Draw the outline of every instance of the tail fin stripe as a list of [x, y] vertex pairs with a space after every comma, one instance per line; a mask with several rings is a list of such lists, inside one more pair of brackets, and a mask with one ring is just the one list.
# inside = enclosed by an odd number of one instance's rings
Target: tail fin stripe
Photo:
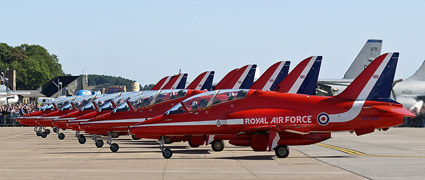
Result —
[[310, 70], [317, 58], [317, 56], [313, 56], [312, 59], [311, 59], [303, 70], [301, 74], [300, 73], [300, 77], [303, 77], [304, 75], [304, 78], [297, 78], [296, 83], [295, 81], [293, 85], [288, 92], [289, 93], [297, 93], [300, 87], [304, 81], [305, 76], [306, 77]]
[[281, 70], [285, 64], [286, 62], [287, 61], [284, 61], [280, 62], [280, 63], [278, 67], [274, 72], [272, 76], [271, 75], [269, 82], [268, 80], [265, 86], [264, 86], [262, 90], [267, 91], [265, 90], [270, 90], [271, 87], [276, 80], [278, 75], [280, 74]]
[[207, 79], [210, 75], [212, 71], [208, 71], [202, 79], [201, 81], [195, 89], [196, 90], [201, 90], [202, 87]]
[[179, 74], [179, 77], [178, 78], [172, 86], [171, 89], [176, 89], [176, 88], [179, 84], [180, 83], [182, 78], [183, 78], [184, 74]]
[[243, 80], [244, 80], [251, 69], [253, 65], [248, 65], [244, 72], [243, 73], [239, 78], [237, 82], [235, 84], [232, 89], [239, 89], [243, 82]]
[[389, 62], [393, 55], [393, 53], [388, 53], [386, 57], [373, 74], [373, 75], [369, 80], [365, 86], [360, 93], [356, 100], [363, 100], [367, 99], [368, 96], [378, 80], [380, 76]]
[[172, 76], [168, 76], [166, 80], [164, 82], [159, 89], [162, 89], [170, 80]]

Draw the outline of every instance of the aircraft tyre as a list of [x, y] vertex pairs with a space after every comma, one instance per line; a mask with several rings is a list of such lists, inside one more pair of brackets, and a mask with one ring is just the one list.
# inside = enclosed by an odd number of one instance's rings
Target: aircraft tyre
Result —
[[290, 151], [289, 150], [288, 146], [284, 145], [278, 145], [275, 149], [275, 153], [277, 157], [281, 158], [285, 158], [288, 157]]
[[119, 134], [117, 133], [113, 133], [111, 134], [112, 138], [118, 138], [119, 136]]
[[140, 140], [142, 138], [136, 138], [136, 136], [134, 135], [132, 135], [132, 139], [135, 140]]
[[79, 135], [78, 140], [79, 143], [81, 144], [85, 144], [86, 140], [85, 136], [83, 135]]
[[42, 132], [41, 131], [37, 131], [36, 134], [37, 136], [41, 136], [42, 134]]
[[58, 133], [58, 128], [54, 127], [53, 128], [53, 132]]
[[117, 152], [119, 149], [119, 148], [118, 144], [114, 143], [113, 142], [110, 146], [110, 150], [113, 152]]
[[61, 133], [59, 133], [58, 136], [59, 139], [62, 140], [65, 138], [65, 134]]
[[196, 148], [200, 146], [198, 145], [193, 145], [189, 139], [188, 143], [191, 148]]
[[47, 133], [46, 132], [42, 132], [41, 135], [42, 138], [46, 138], [47, 137]]
[[173, 153], [172, 152], [169, 148], [165, 148], [162, 152], [163, 157], [166, 159], [167, 159], [171, 158]]
[[50, 134], [50, 130], [48, 129], [46, 129], [45, 132], [46, 134]]
[[224, 148], [224, 144], [222, 140], [213, 140], [215, 141], [211, 142], [211, 146], [213, 150], [213, 151], [218, 152], [222, 151]]
[[103, 147], [104, 143], [103, 140], [96, 140], [95, 143], [96, 147], [100, 148]]

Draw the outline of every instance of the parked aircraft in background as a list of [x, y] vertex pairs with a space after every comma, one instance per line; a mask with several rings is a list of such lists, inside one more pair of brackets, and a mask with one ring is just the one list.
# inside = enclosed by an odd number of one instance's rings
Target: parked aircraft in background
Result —
[[4, 85], [0, 85], [0, 106], [12, 104], [17, 103], [19, 99], [18, 95], [27, 95], [31, 93], [27, 92], [15, 92], [11, 91], [8, 87]]
[[393, 88], [392, 95], [393, 99], [403, 104], [404, 107], [417, 115], [424, 114], [424, 106], [423, 106], [425, 99], [425, 60], [421, 66], [417, 71], [417, 72], [410, 77], [404, 80], [400, 80], [400, 82], [395, 83]]
[[374, 39], [369, 39], [363, 47], [347, 71], [342, 79], [319, 80], [317, 94], [320, 95], [332, 96], [340, 93], [365, 69], [374, 59], [380, 55], [382, 46], [382, 40]]

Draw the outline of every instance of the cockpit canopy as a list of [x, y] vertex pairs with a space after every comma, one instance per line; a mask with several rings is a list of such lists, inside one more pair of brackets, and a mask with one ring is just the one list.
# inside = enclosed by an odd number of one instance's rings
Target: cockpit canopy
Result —
[[184, 110], [182, 106], [182, 103], [189, 111], [193, 111], [199, 109], [200, 109], [214, 105], [223, 103], [239, 99], [246, 97], [247, 94], [249, 90], [245, 89], [236, 90], [234, 89], [231, 89], [227, 90], [221, 90], [211, 91], [199, 94], [186, 99], [181, 103], [178, 104], [168, 111], [167, 110], [166, 114], [175, 114], [184, 112]]
[[[132, 98], [128, 100], [129, 104], [131, 105], [133, 109], [138, 109], [144, 107], [169, 101], [175, 99], [185, 97], [188, 91], [189, 90], [183, 90], [173, 89], [171, 90], [166, 90], [150, 91], [146, 91], [142, 94], [138, 96]], [[114, 112], [119, 112], [131, 110], [127, 103], [123, 103], [114, 110]]]

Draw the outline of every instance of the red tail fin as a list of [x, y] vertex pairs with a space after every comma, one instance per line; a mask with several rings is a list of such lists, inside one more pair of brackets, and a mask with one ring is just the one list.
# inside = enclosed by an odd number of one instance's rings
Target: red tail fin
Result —
[[227, 74], [226, 75], [215, 87], [215, 89], [225, 89], [223, 88], [222, 88], [234, 75], [237, 71], [239, 69], [238, 68], [234, 69]]
[[288, 74], [290, 62], [288, 61], [281, 61], [274, 64], [265, 71], [261, 76], [250, 88], [250, 89], [269, 90], [273, 90]]
[[251, 65], [247, 65], [243, 67], [238, 69], [234, 74], [222, 87], [218, 88], [216, 86], [216, 89], [246, 89], [252, 86], [254, 78], [256, 67], [255, 63]]
[[185, 89], [205, 90], [203, 89], [210, 90], [211, 90], [213, 78], [214, 76], [214, 71], [207, 71], [202, 73], [199, 76], [193, 80], [191, 84], [189, 84], [189, 86]]
[[162, 88], [160, 89], [184, 89], [186, 82], [187, 77], [187, 73], [183, 73], [185, 74], [180, 74], [173, 76], [167, 84]]
[[159, 90], [163, 88], [163, 86], [167, 84], [171, 78], [173, 76], [167, 76], [163, 78], [150, 90]]

